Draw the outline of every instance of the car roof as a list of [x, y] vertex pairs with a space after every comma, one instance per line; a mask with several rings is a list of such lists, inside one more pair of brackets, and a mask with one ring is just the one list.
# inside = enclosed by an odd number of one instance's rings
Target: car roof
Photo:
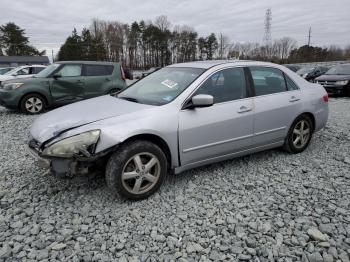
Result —
[[54, 63], [61, 64], [78, 64], [76, 63], [82, 64], [86, 64], [103, 65], [112, 65], [121, 64], [118, 62], [114, 62], [98, 61], [59, 61]]
[[273, 66], [277, 66], [278, 65], [272, 63], [266, 62], [255, 61], [245, 60], [209, 60], [205, 61], [199, 61], [182, 63], [174, 64], [167, 67], [182, 67], [197, 68], [208, 69], [219, 65], [223, 65], [228, 64], [226, 65], [245, 66]]

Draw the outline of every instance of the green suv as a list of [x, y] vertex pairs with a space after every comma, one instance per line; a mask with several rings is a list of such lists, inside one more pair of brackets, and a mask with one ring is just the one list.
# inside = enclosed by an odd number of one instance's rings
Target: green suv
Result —
[[33, 114], [40, 113], [47, 108], [60, 106], [90, 98], [116, 92], [126, 87], [125, 76], [120, 63], [104, 62], [76, 61], [65, 62], [67, 61], [52, 64], [39, 73], [29, 78], [12, 80], [2, 82], [0, 86], [0, 104], [8, 108], [19, 109], [24, 113]]

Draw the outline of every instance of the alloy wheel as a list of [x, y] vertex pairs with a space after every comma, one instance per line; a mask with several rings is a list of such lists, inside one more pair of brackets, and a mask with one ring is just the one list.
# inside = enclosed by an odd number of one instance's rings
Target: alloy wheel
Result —
[[153, 188], [159, 179], [161, 171], [161, 166], [158, 158], [154, 155], [148, 152], [144, 152], [135, 155], [128, 160], [125, 165], [122, 172], [122, 183], [124, 188], [129, 192], [133, 194], [142, 194], [147, 192]]
[[40, 98], [36, 97], [31, 97], [26, 100], [25, 105], [26, 110], [31, 113], [36, 113], [40, 112], [43, 108], [43, 102]]
[[311, 132], [311, 128], [307, 120], [300, 120], [295, 126], [293, 131], [293, 135], [292, 139], [293, 143], [294, 146], [299, 149], [304, 147], [308, 142], [310, 137]]

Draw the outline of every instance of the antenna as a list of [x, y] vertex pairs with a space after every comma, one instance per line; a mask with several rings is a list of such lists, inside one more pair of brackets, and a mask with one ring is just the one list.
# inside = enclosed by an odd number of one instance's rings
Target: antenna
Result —
[[265, 22], [264, 24], [265, 28], [264, 37], [264, 42], [266, 46], [270, 45], [272, 41], [271, 30], [272, 13], [270, 8], [266, 10], [265, 18]]

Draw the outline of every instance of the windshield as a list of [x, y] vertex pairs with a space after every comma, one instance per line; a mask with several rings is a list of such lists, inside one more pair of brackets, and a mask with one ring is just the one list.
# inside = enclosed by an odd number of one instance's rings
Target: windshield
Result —
[[304, 74], [312, 72], [314, 69], [313, 67], [309, 68], [303, 68], [297, 71], [298, 74]]
[[346, 65], [338, 65], [333, 67], [326, 72], [326, 75], [350, 75], [350, 64]]
[[17, 72], [20, 68], [16, 67], [18, 68], [15, 68], [5, 73], [4, 75], [12, 75], [12, 74]]
[[198, 77], [205, 71], [204, 69], [194, 68], [185, 68], [172, 67], [161, 69], [142, 79], [135, 83], [125, 90], [118, 94], [118, 99], [119, 98], [139, 103], [153, 105], [163, 105], [168, 103], [172, 101], [179, 95]]
[[54, 70], [58, 68], [60, 64], [52, 64], [50, 65], [37, 74], [36, 73], [35, 77], [44, 78], [49, 76]]

